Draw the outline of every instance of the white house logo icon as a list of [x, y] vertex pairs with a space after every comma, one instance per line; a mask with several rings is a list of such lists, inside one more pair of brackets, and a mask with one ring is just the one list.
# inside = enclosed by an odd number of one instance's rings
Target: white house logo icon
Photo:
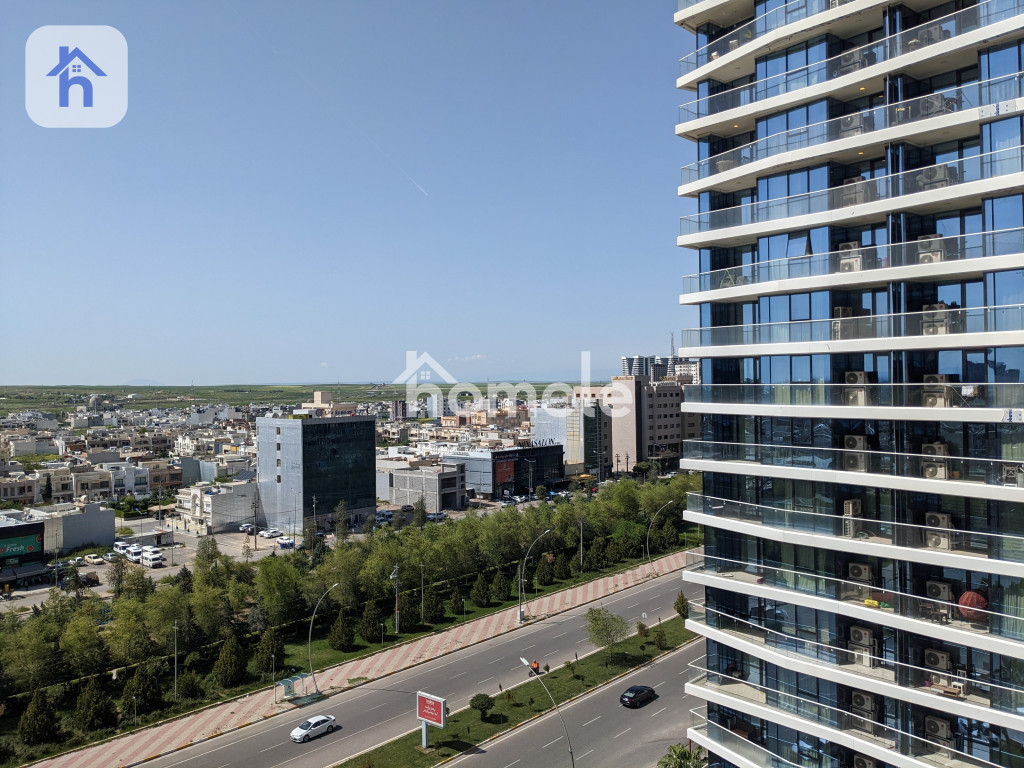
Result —
[[43, 127], [110, 127], [120, 122], [127, 110], [127, 41], [117, 29], [107, 26], [44, 26], [35, 30], [26, 41], [26, 111], [33, 121]]
[[83, 65], [89, 68], [93, 74], [99, 77], [107, 77], [105, 73], [77, 47], [69, 51], [69, 46], [59, 46], [59, 63], [47, 73], [48, 77], [59, 76], [59, 107], [64, 108], [69, 106], [69, 95], [71, 86], [79, 86], [82, 90], [82, 106], [88, 108], [93, 107], [93, 85], [89, 78], [80, 74], [71, 77], [69, 72], [80, 73]]

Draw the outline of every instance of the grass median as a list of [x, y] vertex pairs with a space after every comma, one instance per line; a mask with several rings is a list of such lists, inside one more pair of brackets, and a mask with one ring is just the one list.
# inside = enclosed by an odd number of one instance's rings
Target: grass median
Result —
[[[335, 768], [427, 768], [470, 749], [501, 732], [516, 726], [552, 709], [550, 699], [539, 681], [532, 678], [513, 688], [508, 688], [495, 695], [489, 691], [480, 691], [493, 695], [495, 706], [483, 721], [477, 710], [465, 709], [448, 716], [445, 729], [428, 728], [430, 752], [420, 751], [421, 735], [413, 710], [409, 711], [409, 723], [416, 726], [416, 730], [363, 754], [339, 764]], [[652, 629], [645, 642], [635, 635], [612, 647], [610, 657], [608, 650], [602, 650], [580, 659], [570, 658], [543, 676], [544, 682], [556, 702], [563, 703], [688, 642], [696, 636], [683, 627], [683, 621], [677, 616]], [[659, 628], [665, 630], [664, 648], [658, 648], [653, 640]], [[523, 674], [526, 679], [528, 671], [524, 666]]]

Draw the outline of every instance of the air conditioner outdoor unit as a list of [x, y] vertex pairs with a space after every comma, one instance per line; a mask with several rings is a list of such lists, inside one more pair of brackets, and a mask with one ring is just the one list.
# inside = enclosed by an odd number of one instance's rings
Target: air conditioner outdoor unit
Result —
[[846, 435], [844, 438], [844, 448], [847, 450], [866, 450], [866, 437], [861, 435]]
[[873, 648], [874, 642], [873, 630], [865, 627], [858, 626], [854, 626], [850, 628], [849, 634], [850, 642], [856, 645], [863, 646], [867, 648]]
[[856, 327], [851, 320], [832, 319], [831, 334], [833, 340], [856, 338]]
[[857, 517], [861, 516], [862, 512], [862, 499], [848, 499], [843, 502], [843, 514], [848, 516]]
[[949, 384], [952, 380], [951, 376], [946, 374], [925, 374], [923, 384]]
[[922, 477], [928, 479], [947, 479], [948, 475], [948, 470], [947, 463], [943, 461], [926, 461], [922, 463]]
[[878, 663], [875, 656], [873, 647], [860, 645], [851, 642], [848, 645], [848, 650], [851, 656], [850, 662], [864, 665], [870, 667], [875, 667]]
[[932, 528], [950, 529], [952, 527], [951, 520], [950, 514], [935, 512], [928, 512], [925, 516], [925, 526]]
[[847, 406], [867, 406], [867, 391], [863, 388], [853, 388], [851, 389], [847, 389], [844, 394], [844, 401]]
[[922, 97], [918, 102], [918, 108], [919, 112], [922, 116], [935, 115], [945, 112], [946, 100], [944, 96], [940, 93], [935, 93]]
[[935, 389], [927, 390], [923, 391], [922, 400], [923, 407], [936, 408], [943, 408], [947, 407], [947, 394], [945, 389]]
[[870, 564], [862, 563], [849, 563], [848, 568], [848, 575], [850, 580], [861, 582], [869, 582], [873, 580], [873, 574]]
[[[863, 270], [863, 257], [859, 256], [846, 256], [840, 258], [839, 269], [840, 273], [845, 273], [858, 272]], [[843, 205], [852, 204], [845, 202], [845, 196]]]
[[929, 737], [947, 739], [951, 737], [951, 729], [949, 721], [929, 714], [925, 719], [925, 729], [926, 733]]
[[851, 706], [856, 709], [869, 713], [873, 713], [876, 708], [876, 701], [874, 695], [866, 691], [854, 690], [851, 694]]
[[847, 255], [860, 255], [861, 249], [862, 247], [860, 241], [847, 241], [839, 244], [838, 251]]
[[944, 531], [928, 531], [925, 536], [926, 547], [930, 549], [943, 550], [948, 551], [952, 549], [952, 539], [949, 533]]
[[922, 186], [929, 189], [943, 187], [947, 186], [950, 182], [950, 177], [949, 168], [945, 165], [934, 165], [922, 168], [917, 180], [922, 184]]
[[949, 321], [944, 319], [939, 321], [923, 322], [922, 325], [922, 335], [945, 335], [949, 333], [950, 327]]
[[849, 136], [858, 135], [864, 132], [864, 117], [862, 113], [854, 113], [843, 116], [839, 118], [839, 124], [840, 136]]
[[1001, 467], [1000, 472], [1001, 481], [1003, 484], [1014, 485], [1018, 485], [1019, 481], [1018, 478], [1022, 476], [1021, 469], [1019, 465], [1005, 465]]
[[853, 760], [853, 768], [876, 768], [876, 763], [874, 759], [860, 754], [855, 754]]
[[864, 61], [863, 52], [858, 49], [854, 49], [842, 53], [839, 58], [839, 70], [840, 74], [845, 74], [859, 70], [863, 65]]
[[924, 443], [922, 446], [922, 454], [928, 456], [949, 456], [948, 444], [940, 441], [929, 443]]
[[866, 371], [847, 371], [845, 374], [845, 383], [848, 385], [860, 385], [868, 383]]
[[862, 176], [856, 176], [844, 180], [841, 189], [841, 205], [846, 206], [860, 204], [868, 201], [869, 197], [869, 192], [868, 185], [863, 183], [868, 180]]
[[924, 662], [925, 666], [935, 669], [944, 670], [949, 670], [951, 666], [950, 654], [936, 649], [927, 649], [924, 653]]
[[935, 264], [943, 261], [943, 255], [941, 251], [935, 251], [933, 252], [923, 252], [918, 254], [918, 264]]
[[857, 516], [843, 514], [843, 536], [847, 538], [855, 538], [860, 530], [859, 519]]
[[867, 456], [863, 453], [846, 453], [843, 459], [843, 470], [853, 472], [867, 472]]
[[935, 24], [921, 28], [918, 34], [918, 38], [926, 45], [936, 43], [948, 38], [951, 35], [945, 31], [940, 24]]
[[[935, 321], [944, 319], [946, 317], [945, 313], [949, 306], [945, 303], [941, 302], [934, 304], [927, 304], [923, 306], [923, 320], [928, 321]], [[936, 249], [928, 249], [932, 250]]]
[[951, 586], [948, 582], [936, 581], [926, 581], [926, 594], [929, 599], [945, 602], [952, 602], [953, 596]]
[[853, 307], [845, 306], [838, 306], [833, 308], [833, 318], [836, 319], [853, 318]]

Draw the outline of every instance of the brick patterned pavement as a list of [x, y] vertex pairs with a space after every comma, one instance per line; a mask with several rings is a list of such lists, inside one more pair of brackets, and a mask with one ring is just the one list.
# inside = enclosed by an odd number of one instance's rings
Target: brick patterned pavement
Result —
[[[37, 763], [46, 768], [108, 768], [133, 765], [191, 744], [296, 708], [292, 703], [274, 702], [273, 690], [268, 688], [237, 699], [217, 704], [168, 723], [154, 725], [100, 744]], [[514, 606], [470, 622], [457, 624], [446, 630], [381, 651], [373, 655], [329, 668], [317, 674], [317, 682], [321, 691], [331, 693], [348, 687], [353, 680], [364, 681], [376, 679], [510, 631], [517, 626], [518, 607]], [[527, 618], [533, 620], [560, 613], [641, 583], [651, 577], [682, 569], [686, 560], [686, 552], [678, 552], [630, 570], [527, 601], [525, 607]]]

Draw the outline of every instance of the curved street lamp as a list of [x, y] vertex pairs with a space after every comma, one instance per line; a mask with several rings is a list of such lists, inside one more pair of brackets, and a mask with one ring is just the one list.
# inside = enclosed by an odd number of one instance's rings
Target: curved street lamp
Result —
[[646, 540], [646, 548], [649, 565], [653, 567], [650, 552], [649, 541], [651, 529], [659, 513], [667, 507], [675, 503], [675, 500], [670, 500], [656, 511], [655, 515], [651, 519], [648, 528]]
[[551, 529], [547, 529], [533, 541], [527, 551], [526, 555], [520, 564], [518, 584], [519, 584], [519, 607], [518, 611], [519, 619], [519, 623], [524, 623], [525, 619], [524, 615], [523, 596], [523, 580], [525, 565], [533, 546], [544, 536], [551, 532]]
[[310, 674], [313, 679], [315, 690], [319, 695], [319, 691], [314, 672], [311, 653], [311, 644], [313, 625], [317, 609], [324, 598], [328, 595], [330, 591], [340, 585], [336, 583], [329, 587], [317, 602], [314, 608], [313, 614], [311, 618], [310, 624], [308, 644], [308, 651]]
[[[566, 725], [556, 702], [544, 683], [540, 675], [536, 674], [537, 678], [548, 695], [561, 722], [567, 742], [571, 765], [574, 768], [574, 758], [573, 751]], [[524, 657], [520, 657], [522, 663], [530, 669], [530, 664]]]

